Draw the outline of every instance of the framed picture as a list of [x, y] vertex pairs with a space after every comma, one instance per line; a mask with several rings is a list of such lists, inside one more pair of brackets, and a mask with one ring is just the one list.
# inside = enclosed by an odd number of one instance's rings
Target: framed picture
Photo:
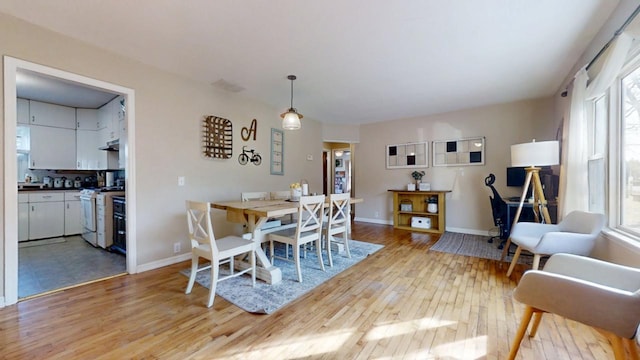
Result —
[[343, 169], [344, 167], [344, 160], [342, 159], [336, 159], [335, 162], [335, 168], [338, 169]]
[[485, 165], [485, 137], [473, 137], [460, 139], [433, 141], [433, 166], [452, 166], [475, 165]]
[[270, 162], [270, 175], [284, 175], [284, 135], [283, 131], [273, 128], [271, 130], [271, 139]]
[[417, 142], [413, 143], [386, 145], [386, 169], [405, 168], [424, 168], [428, 167], [428, 151], [427, 142]]

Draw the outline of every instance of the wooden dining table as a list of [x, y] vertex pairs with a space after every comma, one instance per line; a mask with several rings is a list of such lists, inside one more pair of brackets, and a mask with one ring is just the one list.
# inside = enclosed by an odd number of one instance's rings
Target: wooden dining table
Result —
[[[249, 201], [235, 201], [211, 202], [213, 208], [226, 211], [227, 220], [231, 222], [246, 224], [248, 230], [252, 235], [253, 241], [261, 242], [263, 238], [261, 229], [267, 220], [274, 218], [279, 218], [291, 214], [298, 213], [299, 203], [288, 200], [251, 200]], [[272, 265], [259, 243], [256, 248], [256, 276], [260, 279], [270, 284], [278, 284], [282, 279], [282, 274], [280, 269]], [[250, 264], [236, 260], [237, 267], [244, 268]], [[364, 200], [360, 198], [351, 198], [351, 204], [361, 203]], [[329, 198], [326, 198], [327, 203]]]

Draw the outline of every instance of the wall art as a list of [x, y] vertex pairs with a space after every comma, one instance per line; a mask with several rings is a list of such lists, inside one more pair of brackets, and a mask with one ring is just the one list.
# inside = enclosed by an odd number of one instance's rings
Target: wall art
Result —
[[284, 135], [283, 131], [273, 128], [271, 130], [271, 140], [270, 163], [270, 175], [284, 175]]
[[433, 166], [451, 166], [474, 165], [485, 165], [485, 137], [473, 137], [471, 138], [433, 141]]
[[232, 124], [230, 120], [215, 116], [210, 115], [205, 117], [203, 121], [202, 150], [205, 157], [210, 158], [228, 159], [232, 157]]
[[403, 168], [424, 168], [428, 167], [428, 151], [427, 142], [414, 142], [416, 143], [395, 144], [386, 146], [386, 169]]

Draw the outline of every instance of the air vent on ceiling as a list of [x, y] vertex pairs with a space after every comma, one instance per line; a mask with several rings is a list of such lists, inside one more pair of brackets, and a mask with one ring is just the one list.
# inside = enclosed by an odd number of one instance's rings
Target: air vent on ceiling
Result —
[[221, 78], [221, 79], [218, 80], [212, 83], [212, 85], [220, 89], [231, 92], [236, 93], [240, 92], [244, 90], [244, 88], [236, 84], [231, 83]]

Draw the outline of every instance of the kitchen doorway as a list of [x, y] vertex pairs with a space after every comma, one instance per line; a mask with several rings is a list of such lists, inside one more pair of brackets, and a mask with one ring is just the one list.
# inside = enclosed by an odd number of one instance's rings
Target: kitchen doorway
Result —
[[136, 260], [135, 217], [136, 201], [135, 190], [135, 170], [132, 165], [135, 157], [135, 93], [132, 89], [22, 60], [8, 56], [4, 56], [4, 175], [4, 255], [4, 305], [15, 304], [18, 300], [18, 270], [19, 266], [18, 249], [18, 190], [16, 184], [18, 174], [16, 153], [17, 149], [16, 139], [17, 131], [17, 86], [18, 72], [23, 71], [32, 72], [65, 83], [124, 96], [128, 109], [124, 120], [127, 130], [126, 137], [120, 146], [125, 151], [124, 168], [126, 188], [127, 234], [126, 242], [127, 246], [126, 267], [127, 273], [135, 273], [137, 264]]

